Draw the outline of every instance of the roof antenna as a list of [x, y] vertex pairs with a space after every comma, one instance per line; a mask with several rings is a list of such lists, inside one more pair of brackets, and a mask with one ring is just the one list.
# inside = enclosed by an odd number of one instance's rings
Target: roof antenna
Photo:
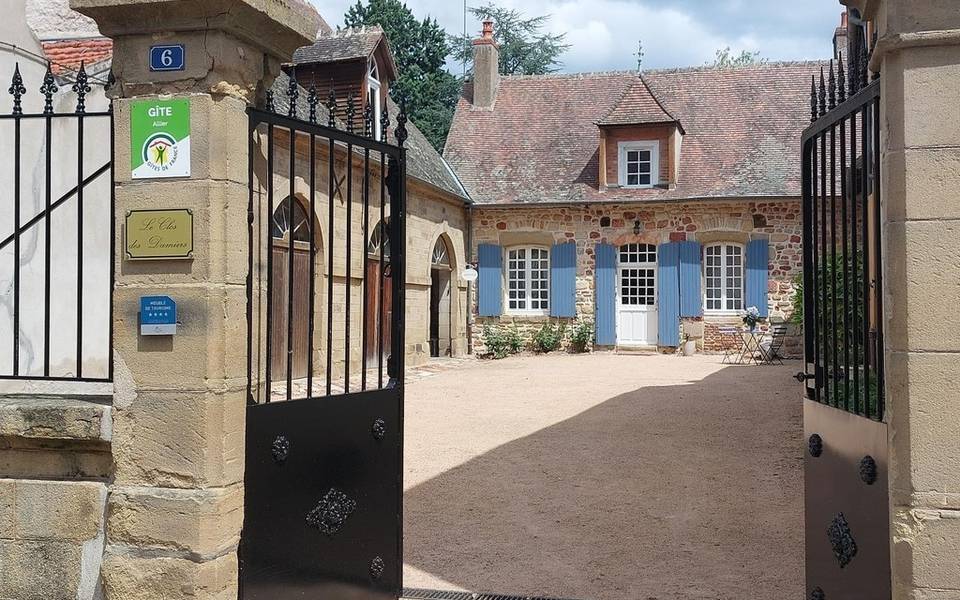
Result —
[[637, 69], [638, 73], [643, 73], [643, 60], [644, 54], [643, 49], [642, 40], [638, 40], [638, 52], [636, 53], [637, 59]]

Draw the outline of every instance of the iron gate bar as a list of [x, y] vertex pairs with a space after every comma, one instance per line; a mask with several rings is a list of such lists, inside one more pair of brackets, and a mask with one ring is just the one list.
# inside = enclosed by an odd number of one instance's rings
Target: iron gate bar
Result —
[[[28, 221], [20, 225], [20, 227], [7, 237], [0, 241], [0, 251], [4, 248], [11, 242], [15, 242], [17, 237], [24, 234], [34, 225], [46, 217], [46, 211], [42, 211]], [[90, 184], [105, 173], [112, 171], [112, 161], [103, 165], [82, 181], [82, 186], [86, 186]], [[51, 212], [63, 204], [77, 194], [79, 186], [71, 189], [51, 204]], [[15, 195], [19, 190], [19, 177], [15, 175]], [[19, 155], [15, 158], [19, 162]]]
[[[42, 112], [24, 114], [21, 100], [28, 93], [17, 62], [11, 84], [7, 91], [13, 98], [12, 113], [0, 115], [0, 122], [13, 121], [13, 233], [0, 240], [0, 250], [13, 243], [13, 303], [12, 368], [9, 373], [0, 373], [0, 380], [73, 381], [108, 383], [113, 379], [113, 310], [112, 301], [115, 278], [115, 190], [110, 185], [108, 213], [110, 221], [109, 278], [108, 298], [106, 376], [85, 376], [83, 359], [84, 321], [85, 310], [84, 299], [84, 189], [107, 172], [113, 183], [114, 117], [111, 103], [107, 111], [86, 111], [86, 95], [91, 91], [83, 62], [77, 72], [72, 89], [77, 95], [75, 106], [71, 112], [55, 112], [53, 104], [54, 95], [60, 90], [49, 61], [39, 91], [45, 100]], [[76, 308], [76, 329], [73, 343], [76, 373], [69, 375], [51, 375], [51, 316], [53, 254], [52, 223], [54, 211], [75, 196], [77, 201]], [[42, 374], [21, 373], [20, 349], [22, 317], [22, 300], [21, 237], [42, 222], [44, 236], [42, 329], [44, 342]], [[42, 121], [44, 147], [44, 191], [41, 211], [25, 222], [21, 205], [23, 197], [22, 160], [23, 122]], [[55, 200], [52, 194], [52, 173], [53, 125], [64, 119], [76, 122], [77, 185]], [[90, 119], [108, 121], [110, 142], [110, 160], [84, 178], [85, 122]], [[105, 89], [112, 83], [108, 79]]]
[[[327, 359], [326, 370], [326, 394], [330, 396], [332, 389], [333, 343], [333, 301], [334, 245], [331, 240], [327, 245], [328, 263], [327, 324], [326, 355]], [[334, 231], [334, 225], [335, 213], [334, 209], [335, 163], [335, 139], [329, 138], [328, 161], [329, 170], [328, 177], [328, 237], [331, 237]], [[329, 114], [329, 127], [334, 128], [337, 105], [333, 87], [331, 84], [331, 98], [328, 106]]]
[[513, 595], [437, 590], [414, 588], [404, 588], [401, 598], [404, 600], [573, 600], [550, 597], [521, 595]]
[[[881, 268], [882, 239], [880, 234], [879, 137], [878, 105], [880, 90], [878, 81], [871, 82], [827, 113], [824, 109], [824, 87], [821, 78], [820, 103], [812, 96], [811, 106], [816, 119], [803, 134], [802, 180], [804, 200], [804, 261], [812, 267], [804, 270], [805, 347], [808, 375], [815, 383], [808, 395], [813, 399], [876, 420], [883, 419], [884, 406], [883, 390]], [[837, 196], [836, 137], [838, 127], [840, 134], [839, 200]], [[837, 221], [838, 200], [840, 204], [840, 225]]]

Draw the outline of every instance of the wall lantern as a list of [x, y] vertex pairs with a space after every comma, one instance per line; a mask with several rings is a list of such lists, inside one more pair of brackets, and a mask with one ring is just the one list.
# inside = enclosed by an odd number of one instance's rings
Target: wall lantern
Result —
[[636, 220], [634, 224], [634, 226], [633, 231], [635, 235], [639, 235], [641, 232], [641, 222], [640, 220]]

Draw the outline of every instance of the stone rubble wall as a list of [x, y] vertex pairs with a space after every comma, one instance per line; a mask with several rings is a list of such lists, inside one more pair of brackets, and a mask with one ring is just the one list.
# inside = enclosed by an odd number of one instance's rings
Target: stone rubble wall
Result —
[[[478, 206], [474, 208], [474, 256], [479, 243], [510, 245], [502, 240], [517, 232], [548, 232], [552, 243], [575, 242], [577, 246], [577, 270], [576, 299], [577, 319], [594, 320], [594, 277], [596, 244], [602, 242], [618, 246], [630, 243], [660, 244], [671, 241], [697, 240], [702, 242], [725, 241], [744, 243], [753, 237], [762, 235], [769, 237], [771, 250], [768, 293], [770, 322], [788, 321], [793, 313], [792, 303], [796, 279], [802, 272], [802, 218], [800, 201], [794, 198], [763, 201], [741, 200], [723, 200], [677, 203], [550, 206]], [[475, 317], [475, 347], [478, 354], [484, 354], [483, 325], [516, 325], [527, 344], [548, 318], [505, 314], [495, 318]], [[700, 348], [712, 352], [722, 351], [717, 329], [725, 325], [743, 325], [738, 317], [705, 315]], [[791, 356], [802, 355], [802, 343], [794, 335], [785, 345]], [[600, 222], [603, 217], [610, 217], [610, 227], [601, 227]], [[640, 234], [633, 233], [636, 221], [640, 223]], [[474, 298], [472, 310], [476, 314], [477, 306]]]

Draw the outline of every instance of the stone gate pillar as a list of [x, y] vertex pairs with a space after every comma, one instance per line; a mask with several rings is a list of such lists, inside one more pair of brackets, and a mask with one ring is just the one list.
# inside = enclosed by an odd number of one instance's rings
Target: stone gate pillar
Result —
[[[248, 175], [248, 128], [245, 108], [264, 92], [296, 48], [314, 41], [319, 22], [317, 13], [298, 0], [71, 0], [71, 7], [95, 19], [102, 33], [114, 39], [115, 102], [116, 282], [114, 301], [115, 381], [112, 484], [108, 488], [105, 549], [100, 574], [104, 596], [107, 600], [237, 599], [237, 550], [243, 518], [244, 422], [246, 399], [246, 306]], [[189, 102], [189, 128], [174, 135], [179, 143], [189, 133], [189, 176], [184, 176], [184, 156], [175, 156], [176, 178], [133, 178], [134, 168], [144, 169], [142, 127], [131, 128], [131, 113], [138, 102], [180, 99]], [[133, 232], [124, 230], [127, 212], [146, 209], [189, 210], [192, 215], [192, 256], [184, 260], [129, 260], [128, 251]], [[140, 301], [143, 296], [169, 296], [177, 303], [176, 335], [145, 336], [140, 334]], [[152, 46], [184, 46], [182, 70], [151, 70]], [[153, 56], [154, 68], [181, 67], [176, 48], [170, 56]], [[169, 147], [153, 166], [155, 177], [173, 156]], [[149, 116], [166, 119], [163, 111]]]
[[960, 598], [960, 329], [957, 324], [957, 301], [960, 296], [960, 11], [955, 0], [869, 0], [857, 3], [878, 26], [878, 43], [870, 66], [882, 74], [882, 158], [884, 218], [884, 282], [886, 382], [890, 442], [891, 544], [894, 599], [934, 599]]

